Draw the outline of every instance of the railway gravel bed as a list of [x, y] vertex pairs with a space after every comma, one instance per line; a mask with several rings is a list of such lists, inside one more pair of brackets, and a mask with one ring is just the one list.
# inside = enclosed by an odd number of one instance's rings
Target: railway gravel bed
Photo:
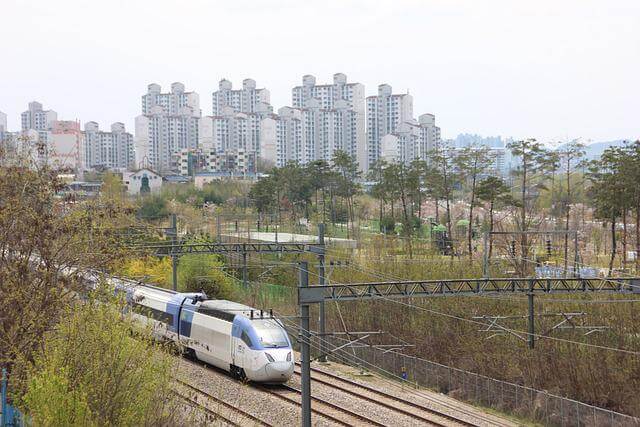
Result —
[[177, 394], [188, 403], [199, 407], [208, 416], [207, 421], [213, 422], [218, 421], [219, 424], [236, 426], [247, 425], [253, 425], [265, 427], [272, 427], [272, 424], [265, 422], [257, 416], [225, 401], [199, 388], [179, 379], [175, 379], [179, 385], [178, 389], [182, 389]]
[[[380, 423], [366, 416], [345, 407], [339, 404], [332, 403], [313, 394], [311, 398], [312, 402], [312, 412], [320, 416], [328, 419], [339, 425], [345, 426], [362, 425], [369, 425], [381, 427], [385, 427], [385, 424]], [[281, 398], [296, 404], [297, 406], [301, 406], [301, 391], [288, 385], [266, 387], [262, 388], [269, 393], [275, 394]]]
[[[476, 424], [471, 423], [426, 407], [396, 397], [369, 387], [338, 376], [320, 371], [314, 368], [312, 371], [312, 383], [315, 388], [327, 388], [327, 392], [333, 392], [336, 398], [344, 394], [354, 397], [365, 402], [369, 402], [408, 418], [407, 421], [411, 418], [411, 424], [422, 425], [430, 425], [447, 426], [451, 425], [462, 426], [475, 426]], [[300, 376], [299, 370], [295, 370], [295, 375]]]
[[[321, 381], [332, 383], [339, 387], [355, 391], [359, 388], [358, 393], [368, 397], [394, 406], [403, 411], [413, 412], [432, 419], [434, 423], [440, 423], [444, 425], [461, 425], [514, 427], [520, 425], [508, 419], [493, 415], [471, 405], [464, 403], [442, 394], [425, 389], [418, 389], [375, 376], [360, 376], [358, 370], [349, 366], [336, 363], [324, 364], [312, 363], [312, 380], [316, 380], [312, 385], [312, 390], [318, 389]], [[414, 418], [409, 425], [425, 425]], [[298, 366], [295, 371], [300, 371]]]
[[[418, 390], [403, 386], [375, 376], [360, 378], [357, 370], [345, 365], [334, 363], [327, 365], [314, 363], [312, 367], [312, 422], [314, 426], [379, 425], [396, 425], [409, 426], [426, 425], [449, 426], [517, 426], [517, 424], [441, 394], [422, 389]], [[234, 379], [225, 372], [214, 367], [178, 357], [176, 375], [187, 383], [179, 386], [197, 388], [193, 392], [210, 396], [211, 402], [204, 407], [217, 414], [217, 418], [205, 410], [204, 418], [216, 425], [264, 425], [281, 426], [300, 425], [300, 376], [296, 375], [284, 386], [266, 386], [247, 384]], [[206, 397], [186, 404], [202, 406]], [[250, 416], [235, 413], [229, 408], [237, 408]]]
[[[268, 394], [259, 389], [231, 378], [227, 373], [213, 367], [190, 361], [179, 357], [176, 363], [177, 370], [176, 375], [192, 386], [196, 387], [221, 400], [248, 413], [258, 417], [265, 423], [275, 426], [285, 426], [300, 425], [300, 412], [294, 404], [285, 404], [280, 398]], [[336, 425], [333, 423], [328, 422], [315, 425]], [[255, 422], [241, 425], [256, 425]]]
[[[421, 425], [446, 426], [454, 424], [446, 424], [434, 419], [430, 420], [425, 419], [419, 420], [409, 414], [398, 411], [392, 407], [386, 407], [374, 401], [365, 398], [361, 395], [349, 393], [330, 385], [325, 384], [315, 381], [314, 374], [312, 371], [312, 395], [334, 403], [340, 402], [340, 405], [375, 421], [378, 425], [397, 426], [416, 426]], [[300, 388], [300, 375], [296, 375], [288, 382]]]

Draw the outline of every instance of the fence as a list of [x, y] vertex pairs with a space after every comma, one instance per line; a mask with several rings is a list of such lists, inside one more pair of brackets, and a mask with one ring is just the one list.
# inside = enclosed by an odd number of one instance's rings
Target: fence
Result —
[[408, 377], [406, 381], [448, 394], [455, 398], [479, 405], [493, 408], [525, 418], [542, 422], [546, 425], [577, 427], [601, 426], [605, 427], [620, 426], [640, 426], [640, 419], [521, 385], [498, 380], [470, 372], [393, 351], [385, 351], [367, 346], [361, 346], [340, 351], [340, 356], [355, 366], [362, 366], [402, 381], [401, 372], [405, 369]]
[[7, 372], [4, 367], [2, 370], [2, 376], [0, 385], [1, 391], [0, 400], [1, 398], [0, 415], [0, 427], [24, 427], [23, 417], [20, 411], [12, 405], [8, 403], [7, 391], [8, 385]]

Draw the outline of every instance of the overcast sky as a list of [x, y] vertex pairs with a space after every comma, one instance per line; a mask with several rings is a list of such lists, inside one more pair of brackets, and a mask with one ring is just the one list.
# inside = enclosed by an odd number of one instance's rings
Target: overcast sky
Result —
[[464, 132], [517, 137], [535, 137], [545, 142], [580, 137], [597, 141], [640, 136], [640, 1], [538, 0], [519, 1], [451, 0], [334, 1], [198, 0], [81, 0], [1, 0], [0, 5], [0, 109], [9, 115], [9, 130], [19, 129], [19, 115], [33, 99], [58, 112], [60, 119], [95, 120], [105, 129], [114, 121], [122, 121], [133, 132], [133, 118], [140, 113], [140, 97], [152, 81], [168, 89], [171, 82], [180, 81], [200, 94], [202, 114], [211, 114], [211, 94], [221, 78], [229, 78], [237, 88], [247, 76], [269, 89], [275, 110], [291, 103], [291, 87], [300, 84], [303, 74], [314, 74], [319, 83], [329, 82], [334, 72], [344, 72], [349, 80], [364, 83], [367, 95], [375, 94], [379, 83], [389, 83], [397, 94], [408, 91], [414, 96], [414, 114], [433, 112], [445, 138]]

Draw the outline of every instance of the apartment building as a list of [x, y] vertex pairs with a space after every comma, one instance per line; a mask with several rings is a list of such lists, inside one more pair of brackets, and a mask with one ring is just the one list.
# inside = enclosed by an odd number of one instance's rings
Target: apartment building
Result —
[[184, 149], [195, 149], [198, 145], [199, 122], [201, 115], [198, 93], [192, 92], [185, 92], [185, 86], [178, 82], [171, 85], [171, 93], [162, 93], [160, 85], [156, 84], [149, 84], [147, 93], [142, 96], [142, 115], [135, 118], [135, 136], [134, 141], [136, 156], [136, 163], [138, 167], [150, 167], [161, 173], [167, 173], [171, 168], [172, 155]]
[[270, 92], [264, 88], [257, 88], [256, 80], [250, 79], [244, 79], [242, 85], [242, 89], [233, 90], [232, 86], [232, 82], [226, 79], [222, 79], [219, 83], [219, 89], [212, 94], [212, 102], [213, 106], [212, 111], [212, 116], [221, 116], [229, 113], [224, 111], [226, 107], [230, 107], [234, 113], [271, 113], [272, 109], [270, 106]]
[[44, 110], [41, 103], [34, 101], [28, 104], [28, 110], [22, 113], [21, 114], [21, 121], [22, 131], [26, 131], [32, 129], [38, 131], [47, 131], [53, 129], [53, 124], [57, 119], [57, 113], [52, 110]]
[[365, 110], [365, 88], [361, 83], [348, 83], [346, 74], [340, 73], [335, 73], [331, 84], [317, 84], [315, 76], [309, 75], [302, 76], [302, 86], [297, 86], [292, 89], [292, 106], [303, 111], [308, 125], [306, 139], [314, 147], [308, 147], [308, 151], [315, 152], [316, 159], [330, 160], [336, 150], [344, 150], [354, 157], [362, 169], [366, 169], [367, 160], [366, 137], [365, 127], [366, 123]]
[[101, 131], [97, 122], [91, 121], [84, 124], [83, 143], [84, 167], [87, 169], [125, 169], [135, 166], [135, 155], [133, 135], [126, 131], [124, 123], [119, 122], [113, 123], [110, 128], [110, 131]]
[[422, 114], [417, 121], [413, 119], [397, 124], [395, 132], [385, 135], [381, 139], [381, 148], [380, 159], [389, 162], [394, 162], [408, 164], [415, 160], [430, 161], [430, 153], [441, 144], [440, 128], [435, 125], [435, 116], [432, 114]]
[[413, 118], [413, 99], [411, 95], [407, 94], [393, 94], [391, 85], [385, 84], [381, 84], [378, 88], [378, 95], [374, 96], [370, 96], [366, 98], [367, 111], [367, 159], [368, 167], [371, 167], [382, 155], [382, 138], [386, 135], [395, 133], [397, 128], [401, 123], [410, 122]]

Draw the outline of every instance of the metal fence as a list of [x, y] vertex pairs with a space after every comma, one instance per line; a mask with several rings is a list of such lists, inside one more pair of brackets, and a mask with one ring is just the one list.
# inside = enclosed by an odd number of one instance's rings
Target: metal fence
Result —
[[373, 347], [361, 346], [340, 352], [340, 357], [345, 359], [355, 366], [362, 366], [402, 381], [402, 371], [406, 371], [408, 382], [445, 393], [452, 397], [478, 405], [493, 408], [525, 418], [542, 422], [546, 425], [574, 427], [609, 426], [640, 426], [640, 419], [521, 385], [494, 379], [478, 374], [392, 351], [384, 351]]

